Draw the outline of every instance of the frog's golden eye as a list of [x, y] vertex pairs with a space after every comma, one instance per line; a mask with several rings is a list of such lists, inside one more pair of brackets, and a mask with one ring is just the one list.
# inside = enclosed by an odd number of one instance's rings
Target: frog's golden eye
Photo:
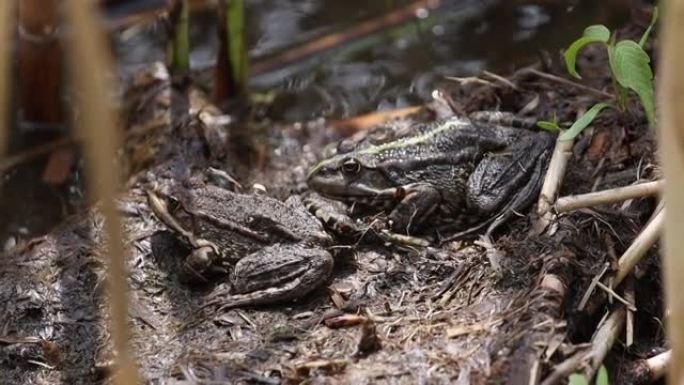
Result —
[[345, 174], [358, 174], [361, 170], [361, 164], [354, 158], [347, 158], [342, 164], [342, 169]]

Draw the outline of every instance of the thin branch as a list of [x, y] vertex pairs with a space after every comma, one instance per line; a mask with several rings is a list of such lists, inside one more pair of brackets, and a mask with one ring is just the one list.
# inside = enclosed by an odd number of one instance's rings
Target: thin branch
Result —
[[635, 306], [627, 300], [618, 294], [611, 288], [600, 282], [598, 282], [596, 286], [603, 290], [607, 293], [613, 298], [627, 307], [627, 309], [631, 311], [635, 311], [637, 310]]
[[543, 72], [533, 68], [530, 68], [523, 71], [522, 72], [530, 73], [548, 80], [567, 86], [575, 88], [579, 90], [588, 92], [600, 97], [612, 100], [616, 99], [614, 95], [604, 91], [591, 87], [551, 74]]
[[587, 379], [592, 378], [611, 349], [621, 332], [624, 326], [625, 314], [625, 306], [621, 306], [614, 310], [606, 320], [599, 328], [592, 339], [591, 345], [586, 350], [580, 351], [563, 362], [554, 367], [552, 372], [540, 385], [552, 385], [557, 383], [562, 379], [577, 371], [585, 365], [584, 374]]
[[563, 141], [557, 140], [548, 168], [539, 197], [537, 208], [538, 220], [534, 225], [535, 232], [540, 234], [546, 229], [553, 219], [554, 215], [551, 209], [555, 201], [564, 176], [568, 161], [572, 155], [572, 151], [573, 141]]
[[62, 138], [30, 148], [18, 154], [9, 156], [3, 159], [0, 159], [0, 176], [4, 174], [7, 171], [21, 164], [32, 160], [43, 155], [45, 155], [57, 149], [69, 146], [74, 144], [74, 140], [71, 138]]
[[664, 184], [664, 180], [660, 180], [635, 185], [611, 189], [590, 193], [578, 195], [562, 197], [557, 200], [553, 207], [556, 213], [562, 213], [579, 209], [601, 205], [615, 203], [631, 199], [654, 196], [661, 192]]
[[665, 210], [661, 209], [636, 238], [630, 246], [619, 259], [618, 264], [618, 270], [615, 279], [613, 283], [613, 287], [617, 287], [657, 240], [663, 227], [665, 215]]
[[603, 268], [599, 274], [595, 275], [585, 293], [580, 301], [578, 308], [577, 306], [578, 311], [583, 311], [586, 304], [594, 291], [595, 288], [600, 281], [603, 276], [607, 271], [610, 265], [607, 261], [603, 267]]
[[672, 350], [667, 351], [652, 357], [646, 360], [646, 365], [648, 369], [650, 382], [654, 382], [658, 380], [664, 376], [670, 364], [672, 357]]
[[316, 53], [336, 47], [342, 44], [386, 29], [399, 24], [416, 17], [416, 10], [425, 8], [432, 9], [440, 7], [440, 0], [416, 0], [404, 7], [384, 14], [382, 16], [365, 21], [354, 25], [350, 28], [341, 32], [323, 36], [322, 37], [298, 46], [293, 47], [274, 57], [253, 64], [251, 72], [255, 75], [262, 74], [271, 71], [275, 68], [281, 68], [289, 64], [310, 56]]

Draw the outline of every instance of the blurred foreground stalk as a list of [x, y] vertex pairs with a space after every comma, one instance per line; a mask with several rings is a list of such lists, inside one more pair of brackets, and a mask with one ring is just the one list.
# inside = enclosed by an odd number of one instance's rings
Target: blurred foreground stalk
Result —
[[189, 50], [190, 52], [189, 33], [189, 8], [187, 0], [169, 0], [168, 17], [169, 26], [168, 35], [167, 59], [170, 72], [175, 77], [184, 77], [189, 75], [190, 67]]
[[228, 101], [246, 97], [248, 76], [248, 63], [244, 24], [244, 0], [219, 0], [218, 9], [218, 21], [217, 30], [219, 41], [219, 49], [217, 57], [213, 100], [219, 106], [224, 106]]
[[[63, 119], [61, 99], [63, 79], [62, 56], [62, 47], [60, 42], [58, 6], [60, 0], [19, 0], [18, 45], [19, 105], [22, 113], [21, 119], [28, 130], [53, 130], [63, 124]], [[14, 0], [1, 0], [5, 3], [12, 3]]]
[[664, 262], [662, 268], [664, 272], [667, 306], [670, 312], [667, 324], [667, 328], [672, 354], [668, 383], [680, 385], [684, 383], [684, 298], [681, 294], [681, 283], [684, 279], [684, 238], [681, 233], [684, 222], [684, 71], [684, 48], [681, 43], [681, 39], [684, 34], [684, 1], [668, 0], [663, 2], [664, 7], [660, 49], [660, 91], [659, 95], [660, 117], [659, 121], [660, 147], [666, 180], [664, 191], [664, 198], [666, 210], [664, 238]]
[[6, 143], [9, 136], [11, 126], [9, 116], [9, 99], [11, 77], [9, 76], [10, 60], [12, 53], [12, 45], [10, 39], [14, 24], [14, 1], [0, 1], [0, 159], [4, 158], [7, 147]]
[[99, 207], [105, 218], [104, 227], [107, 237], [108, 265], [108, 296], [110, 307], [110, 330], [117, 353], [119, 370], [114, 379], [114, 384], [125, 385], [133, 385], [139, 383], [139, 379], [136, 366], [130, 354], [128, 343], [129, 338], [128, 321], [127, 282], [124, 255], [122, 229], [113, 198], [118, 189], [120, 174], [116, 160], [116, 151], [120, 146], [120, 139], [112, 106], [108, 104], [109, 96], [114, 90], [112, 82], [112, 61], [105, 36], [98, 28], [99, 15], [95, 11], [95, 2], [79, 0], [66, 0], [64, 3], [66, 20], [70, 27], [71, 33], [68, 46], [68, 53], [70, 73], [78, 97], [77, 101], [80, 114], [75, 122], [78, 135], [83, 141], [89, 191], [100, 202]]

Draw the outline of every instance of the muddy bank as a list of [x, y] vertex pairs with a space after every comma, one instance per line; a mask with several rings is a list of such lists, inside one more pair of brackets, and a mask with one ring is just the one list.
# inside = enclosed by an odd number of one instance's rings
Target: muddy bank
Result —
[[[201, 308], [216, 282], [201, 286], [182, 283], [178, 274], [184, 249], [150, 211], [144, 191], [165, 182], [205, 178], [208, 166], [228, 172], [248, 194], [255, 184], [262, 185], [268, 194], [283, 200], [306, 190], [306, 171], [341, 135], [324, 121], [293, 125], [253, 122], [238, 129], [255, 131], [251, 139], [235, 135], [236, 123], [229, 128], [199, 96], [190, 98], [195, 114], [180, 123], [170, 124], [173, 91], [164, 77], [134, 86], [126, 97], [130, 115], [124, 159], [130, 176], [119, 203], [126, 227], [131, 305], [129, 311], [133, 350], [145, 379], [152, 384], [223, 382], [230, 383], [385, 383], [389, 384], [442, 383], [528, 383], [532, 375], [542, 379], [557, 363], [574, 354], [591, 337], [604, 313], [616, 307], [596, 292], [581, 312], [577, 308], [592, 280], [607, 264], [609, 271], [652, 214], [654, 199], [638, 199], [627, 203], [577, 211], [557, 218], [553, 234], [533, 234], [534, 215], [523, 215], [499, 230], [493, 244], [503, 256], [501, 273], [492, 269], [487, 245], [467, 240], [411, 250], [381, 245], [346, 246], [337, 256], [332, 280], [302, 300], [273, 306], [214, 313]], [[103, 285], [107, 263], [102, 260], [101, 217], [92, 212], [75, 216], [49, 234], [14, 246], [0, 260], [0, 326], [0, 371], [6, 384], [50, 383], [105, 384], [113, 368]], [[538, 64], [497, 79], [468, 84], [453, 82], [443, 89], [451, 113], [462, 114], [483, 110], [501, 110], [532, 117], [573, 121], [577, 112], [601, 98], [610, 81], [599, 50], [587, 49], [580, 62], [584, 88], [554, 80], [564, 72], [554, 62]], [[602, 116], [577, 141], [560, 195], [569, 195], [657, 179], [654, 140], [641, 111], [635, 103], [626, 115], [611, 111]], [[663, 350], [659, 266], [655, 248], [636, 274], [635, 344], [628, 348], [617, 345], [607, 361], [610, 373], [633, 360]], [[429, 111], [377, 129], [404, 130], [416, 119], [434, 119], [434, 113]], [[638, 25], [620, 31], [623, 35], [639, 34], [643, 26]], [[375, 135], [378, 130], [358, 135]]]

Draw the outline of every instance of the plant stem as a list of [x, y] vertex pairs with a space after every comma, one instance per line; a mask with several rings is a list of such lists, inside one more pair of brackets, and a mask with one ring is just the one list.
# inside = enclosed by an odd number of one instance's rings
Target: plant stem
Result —
[[244, 26], [244, 0], [231, 0], [228, 2], [227, 17], [227, 40], [229, 44], [228, 49], [233, 76], [235, 80], [236, 87], [239, 93], [243, 94], [246, 89], [247, 77], [247, 53], [245, 41]]
[[244, 31], [244, 2], [240, 0], [220, 0], [218, 6], [218, 19], [223, 22], [218, 23], [217, 29], [219, 44], [215, 73], [213, 98], [215, 103], [220, 106], [225, 105], [229, 100], [233, 100], [245, 95], [247, 86], [248, 75], [247, 54]]
[[175, 0], [171, 5], [169, 12], [169, 43], [167, 52], [169, 71], [174, 75], [185, 75], [189, 73], [190, 69], [189, 50], [190, 50], [188, 26], [189, 26], [189, 9], [187, 0]]

